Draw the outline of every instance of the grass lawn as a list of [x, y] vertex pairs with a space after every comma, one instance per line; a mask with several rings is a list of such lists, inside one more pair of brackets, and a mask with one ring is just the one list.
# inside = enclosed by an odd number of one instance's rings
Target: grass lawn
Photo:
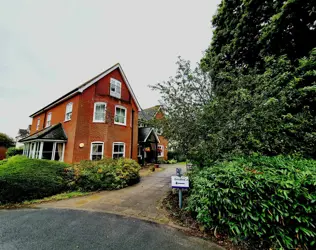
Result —
[[76, 197], [85, 196], [90, 194], [94, 192], [87, 192], [73, 191], [71, 192], [66, 192], [51, 196], [43, 198], [43, 199], [30, 200], [19, 203], [13, 203], [2, 205], [0, 205], [0, 209], [8, 209], [13, 208], [26, 207], [35, 204], [44, 203], [42, 202], [57, 201], [72, 198]]

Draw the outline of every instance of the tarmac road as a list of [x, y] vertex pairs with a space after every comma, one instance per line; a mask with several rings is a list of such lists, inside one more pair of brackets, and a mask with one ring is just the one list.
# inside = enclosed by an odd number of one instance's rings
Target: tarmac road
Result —
[[118, 250], [146, 249], [150, 250], [177, 249], [206, 249], [219, 250], [223, 248], [204, 240], [188, 236], [182, 232], [167, 226], [132, 218], [100, 212], [59, 209], [22, 209], [18, 210], [4, 210], [0, 211], [0, 250], [12, 250], [16, 249], [23, 250], [54, 249], [58, 250], [67, 249], [87, 249], [91, 250], [100, 249]]

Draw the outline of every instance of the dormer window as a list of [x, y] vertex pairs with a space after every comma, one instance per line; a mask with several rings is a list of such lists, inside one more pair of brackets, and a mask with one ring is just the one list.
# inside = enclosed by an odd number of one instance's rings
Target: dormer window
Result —
[[112, 96], [120, 99], [121, 97], [121, 82], [113, 78], [111, 78], [110, 83], [110, 95]]

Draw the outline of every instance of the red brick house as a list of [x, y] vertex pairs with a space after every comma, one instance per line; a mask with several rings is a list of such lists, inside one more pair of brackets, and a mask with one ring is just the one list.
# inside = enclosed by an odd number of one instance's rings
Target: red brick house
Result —
[[161, 105], [157, 105], [146, 109], [139, 111], [139, 148], [138, 155], [139, 161], [143, 163], [148, 162], [153, 162], [160, 159], [168, 160], [168, 140], [163, 136], [162, 131], [156, 128], [152, 127], [153, 120], [158, 120], [163, 118], [164, 116], [163, 110]]
[[116, 64], [110, 68], [39, 110], [31, 115], [32, 121], [30, 135], [19, 141], [25, 144], [24, 151], [24, 155], [33, 158], [57, 160], [63, 161], [71, 163], [89, 159], [96, 160], [104, 157], [111, 157], [116, 158], [121, 157], [137, 159], [138, 131], [138, 112], [140, 108], [139, 104], [127, 79], [120, 65]]

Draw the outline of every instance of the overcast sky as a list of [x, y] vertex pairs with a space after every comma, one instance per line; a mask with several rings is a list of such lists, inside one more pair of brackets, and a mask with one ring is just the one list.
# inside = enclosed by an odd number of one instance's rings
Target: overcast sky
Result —
[[122, 66], [142, 108], [146, 108], [158, 104], [159, 97], [157, 93], [148, 88], [148, 85], [166, 80], [175, 74], [177, 57], [180, 56], [193, 62], [198, 62], [211, 41], [212, 31], [210, 20], [215, 13], [220, 0], [132, 0], [104, 0], [100, 1], [92, 0], [28, 1], [0, 0], [0, 131], [15, 137], [19, 128], [25, 128], [32, 121], [28, 116], [119, 61]]

